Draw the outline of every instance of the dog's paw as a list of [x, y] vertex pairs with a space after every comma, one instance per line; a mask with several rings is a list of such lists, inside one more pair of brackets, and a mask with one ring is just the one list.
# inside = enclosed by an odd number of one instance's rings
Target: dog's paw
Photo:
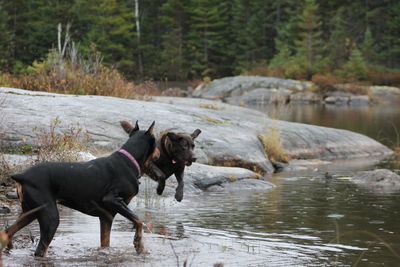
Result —
[[137, 240], [135, 237], [134, 243], [134, 247], [138, 255], [139, 253], [139, 255], [146, 252], [144, 246], [143, 242], [140, 237], [140, 240]]
[[175, 194], [175, 199], [179, 202], [181, 202], [183, 198], [183, 190], [177, 190]]
[[9, 249], [13, 248], [12, 247], [12, 244], [11, 239], [10, 241], [8, 235], [5, 231], [1, 231], [3, 232], [0, 232], [0, 248], [1, 246], [0, 252], [1, 250], [1, 249], [6, 247]]
[[163, 192], [165, 187], [165, 184], [159, 183], [157, 187], [157, 193], [158, 195], [162, 195]]

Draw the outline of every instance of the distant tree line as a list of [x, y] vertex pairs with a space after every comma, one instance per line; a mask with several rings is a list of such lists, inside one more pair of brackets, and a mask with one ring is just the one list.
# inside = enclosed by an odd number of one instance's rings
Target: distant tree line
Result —
[[209, 77], [213, 78], [249, 72], [260, 67], [267, 69], [269, 73], [277, 72], [280, 76], [310, 79], [316, 73], [336, 73], [344, 75], [358, 67], [355, 77], [362, 80], [367, 68], [384, 70], [400, 68], [400, 0], [332, 0], [326, 1], [302, 0], [98, 0], [0, 0], [0, 71], [19, 74], [36, 61], [44, 60], [51, 49], [57, 47], [57, 26], [61, 23], [64, 28], [69, 24], [71, 38], [82, 54], [89, 54], [95, 51], [101, 52], [104, 64], [115, 67], [129, 78], [182, 80]]

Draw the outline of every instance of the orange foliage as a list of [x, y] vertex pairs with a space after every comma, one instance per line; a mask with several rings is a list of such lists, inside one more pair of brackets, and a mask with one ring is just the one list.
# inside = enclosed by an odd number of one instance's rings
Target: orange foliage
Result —
[[378, 85], [383, 85], [400, 86], [400, 72], [387, 72], [371, 70], [367, 72], [367, 79], [373, 83], [371, 84]]

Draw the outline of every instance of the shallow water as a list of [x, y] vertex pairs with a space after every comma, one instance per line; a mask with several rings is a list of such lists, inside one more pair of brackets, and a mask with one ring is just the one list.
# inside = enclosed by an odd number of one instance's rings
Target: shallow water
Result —
[[[169, 195], [160, 197], [155, 194], [155, 185], [147, 179], [143, 180], [138, 197], [129, 206], [146, 222], [145, 245], [150, 254], [137, 256], [132, 246], [133, 234], [132, 225], [121, 217], [117, 217], [113, 226], [111, 248], [99, 250], [99, 223], [96, 219], [62, 207], [60, 226], [50, 247], [48, 260], [40, 261], [32, 257], [38, 238], [38, 225], [34, 224], [16, 236], [15, 249], [3, 255], [4, 266], [133, 266], [173, 266], [182, 265], [186, 259], [189, 266], [210, 266], [221, 261], [227, 266], [397, 266], [400, 259], [400, 194], [383, 194], [356, 187], [349, 179], [355, 171], [370, 169], [376, 167], [365, 161], [348, 161], [327, 165], [317, 166], [312, 170], [293, 173], [276, 174], [268, 179], [277, 186], [270, 191], [244, 192], [205, 192], [185, 195], [183, 202], [178, 203]], [[397, 139], [392, 123], [400, 130], [400, 112], [389, 108], [346, 108], [342, 110], [318, 106], [302, 106], [279, 111], [268, 110], [268, 114], [276, 113], [285, 119], [359, 131], [376, 139], [383, 137], [389, 147]], [[11, 215], [0, 217], [0, 223], [13, 222], [16, 212]], [[327, 170], [332, 175], [333, 179], [326, 179], [324, 175]]]
[[[145, 256], [137, 256], [132, 246], [133, 234], [132, 225], [121, 217], [117, 217], [113, 227], [111, 249], [99, 250], [99, 220], [62, 207], [62, 219], [56, 236], [50, 247], [48, 265], [108, 265], [129, 266], [133, 263], [142, 266], [176, 266], [177, 262], [175, 252], [181, 265], [185, 259], [194, 266], [210, 266], [219, 261], [229, 266], [396, 266], [400, 249], [400, 224], [399, 220], [400, 202], [400, 194], [384, 195], [379, 196], [354, 186], [348, 179], [353, 170], [339, 170], [332, 173], [332, 165], [329, 170], [335, 178], [327, 181], [322, 174], [326, 171], [322, 168], [316, 172], [305, 172], [300, 175], [288, 174], [274, 175], [270, 180], [278, 186], [271, 191], [259, 192], [206, 192], [187, 197], [179, 204], [169, 197], [156, 197], [154, 184], [147, 182], [142, 183], [142, 193], [130, 205], [146, 223], [145, 245], [151, 253]], [[6, 266], [41, 264], [38, 260], [33, 261], [32, 255], [38, 238], [38, 226], [32, 224], [29, 228], [34, 237], [35, 243], [30, 242], [26, 228], [16, 239], [16, 248], [8, 254], [2, 255]]]

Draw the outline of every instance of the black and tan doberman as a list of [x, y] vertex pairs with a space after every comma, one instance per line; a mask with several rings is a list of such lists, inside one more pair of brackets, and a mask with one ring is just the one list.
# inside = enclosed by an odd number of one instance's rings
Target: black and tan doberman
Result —
[[35, 252], [35, 256], [44, 257], [58, 227], [59, 223], [59, 214], [56, 202], [89, 215], [99, 217], [100, 222], [101, 246], [106, 248], [110, 243], [110, 233], [114, 216], [118, 213], [132, 222], [136, 229], [134, 240], [135, 249], [140, 254], [144, 249], [142, 238], [143, 224], [140, 220], [128, 207], [130, 200], [138, 193], [139, 187], [138, 179], [147, 160], [154, 160], [160, 155], [156, 145], [156, 141], [153, 133], [154, 121], [148, 130], [139, 130], [138, 122], [129, 132], [129, 139], [120, 149], [109, 156], [81, 163], [43, 163], [35, 166], [20, 174], [11, 176], [17, 182], [17, 191], [23, 212], [14, 224], [5, 230], [9, 240], [8, 247], [12, 247], [11, 239], [15, 233], [37, 218], [40, 228], [40, 239]]

